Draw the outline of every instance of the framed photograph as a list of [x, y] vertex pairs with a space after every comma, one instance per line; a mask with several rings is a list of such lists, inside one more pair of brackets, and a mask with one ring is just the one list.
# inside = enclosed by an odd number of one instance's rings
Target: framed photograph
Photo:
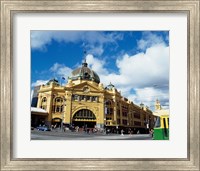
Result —
[[156, 1], [114, 1], [12, 1], [1, 0], [1, 110], [1, 121], [1, 170], [199, 170], [199, 142], [199, 40], [199, 0], [193, 1], [166, 1], [162, 0]]

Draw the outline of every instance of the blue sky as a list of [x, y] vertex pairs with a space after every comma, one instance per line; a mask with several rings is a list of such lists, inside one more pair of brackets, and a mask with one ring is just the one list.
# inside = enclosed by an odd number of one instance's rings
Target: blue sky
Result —
[[[169, 105], [169, 32], [168, 31], [31, 31], [31, 84], [32, 88], [37, 85], [45, 84], [49, 79], [56, 78], [60, 81], [60, 78], [64, 76], [66, 80], [62, 82], [63, 86], [66, 82], [68, 77], [73, 69], [80, 67], [83, 60], [85, 58], [90, 68], [97, 72], [102, 83], [106, 86], [111, 82], [123, 95], [132, 101], [137, 104], [143, 103], [153, 109], [153, 106], [156, 99], [160, 99], [162, 106], [168, 109]], [[88, 52], [84, 57], [84, 51]]]

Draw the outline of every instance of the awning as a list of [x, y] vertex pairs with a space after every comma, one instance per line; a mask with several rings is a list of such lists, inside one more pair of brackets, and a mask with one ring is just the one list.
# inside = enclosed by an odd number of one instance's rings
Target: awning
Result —
[[40, 108], [32, 107], [31, 108], [31, 114], [34, 115], [38, 115], [47, 116], [48, 114], [49, 113], [45, 110]]

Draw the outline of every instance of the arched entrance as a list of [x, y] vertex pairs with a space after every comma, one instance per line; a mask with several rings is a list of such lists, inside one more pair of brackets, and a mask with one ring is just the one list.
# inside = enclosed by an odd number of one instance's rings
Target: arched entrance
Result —
[[61, 127], [62, 119], [58, 118], [53, 118], [52, 120], [52, 124], [54, 128], [58, 128]]
[[96, 117], [93, 112], [87, 109], [80, 109], [82, 110], [77, 111], [74, 115], [72, 119], [72, 124], [75, 126], [79, 126], [79, 128], [83, 128], [81, 127], [88, 128], [94, 128], [94, 127], [96, 124]]

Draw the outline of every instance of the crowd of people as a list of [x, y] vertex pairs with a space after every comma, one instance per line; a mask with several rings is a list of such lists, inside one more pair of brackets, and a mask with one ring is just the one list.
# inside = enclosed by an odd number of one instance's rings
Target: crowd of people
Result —
[[[118, 129], [104, 128], [97, 128], [96, 126], [93, 128], [89, 128], [86, 126], [82, 126], [82, 127], [71, 125], [68, 127], [64, 126], [64, 124], [61, 128], [61, 125], [54, 124], [56, 125], [52, 125], [51, 129], [53, 130], [54, 129], [64, 129], [61, 131], [65, 132], [69, 131], [76, 132], [84, 132], [88, 134], [95, 133], [106, 133], [104, 134], [114, 133], [123, 135], [125, 134], [129, 134], [130, 136], [134, 134], [140, 134], [140, 130], [138, 130], [136, 131], [130, 128], [126, 129], [127, 130], [122, 129]], [[150, 136], [154, 137], [153, 136], [153, 129], [150, 129], [149, 132]]]

